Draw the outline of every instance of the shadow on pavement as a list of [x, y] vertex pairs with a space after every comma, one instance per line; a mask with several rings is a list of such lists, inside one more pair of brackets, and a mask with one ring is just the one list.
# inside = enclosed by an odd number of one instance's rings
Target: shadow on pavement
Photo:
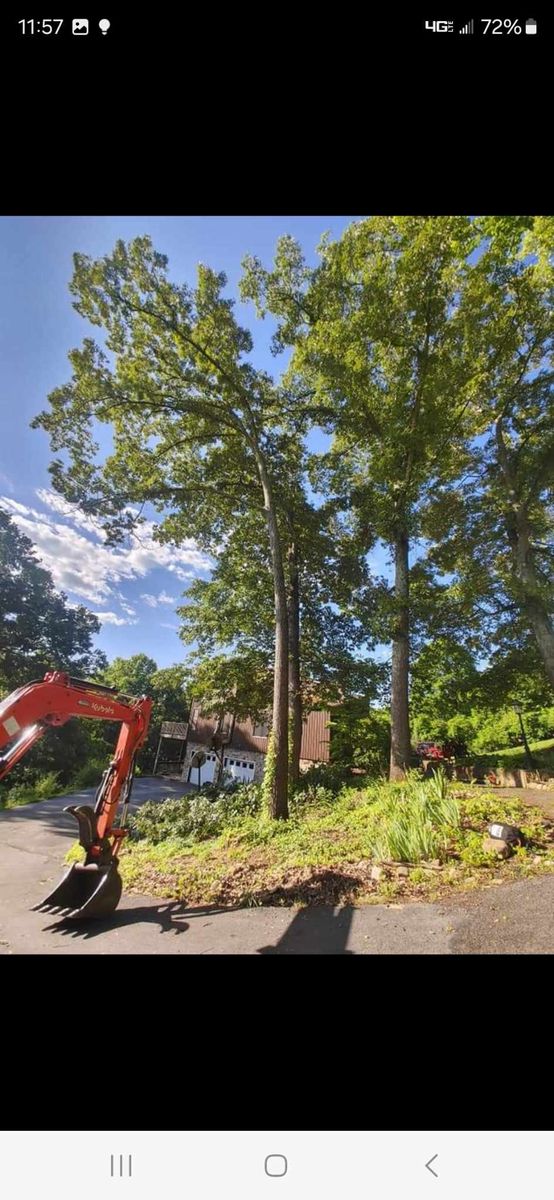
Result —
[[298, 911], [283, 935], [274, 946], [264, 946], [257, 951], [261, 954], [351, 954], [354, 952], [346, 950], [354, 909], [347, 907], [342, 907], [336, 911], [331, 907], [315, 906]]
[[228, 908], [208, 907], [191, 909], [181, 902], [167, 902], [160, 905], [145, 905], [140, 907], [118, 910], [108, 918], [74, 922], [62, 919], [44, 927], [44, 931], [87, 940], [130, 925], [145, 923], [158, 924], [160, 933], [170, 932], [176, 934], [182, 933], [189, 929], [189, 919], [234, 911]]
[[171, 932], [175, 934], [184, 933], [190, 925], [183, 919], [187, 912], [186, 906], [172, 903], [158, 906], [143, 906], [139, 908], [120, 911], [105, 919], [76, 922], [61, 920], [45, 927], [44, 931], [83, 940], [87, 940], [126, 926], [143, 923], [153, 923], [159, 925], [159, 933]]

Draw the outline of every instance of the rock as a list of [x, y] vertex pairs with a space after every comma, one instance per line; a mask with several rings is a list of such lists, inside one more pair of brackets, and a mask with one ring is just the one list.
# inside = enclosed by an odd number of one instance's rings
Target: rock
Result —
[[410, 872], [408, 866], [401, 865], [396, 868], [397, 875], [401, 877], [408, 877]]
[[521, 830], [514, 826], [502, 824], [491, 824], [488, 828], [487, 833], [494, 839], [499, 839], [511, 844], [523, 844], [524, 838]]
[[483, 841], [483, 848], [485, 852], [495, 854], [500, 858], [504, 859], [510, 856], [511, 852], [511, 848], [508, 842], [502, 839], [484, 836]]
[[371, 873], [370, 877], [372, 881], [378, 882], [384, 877], [385, 873], [383, 868], [378, 866], [372, 866]]

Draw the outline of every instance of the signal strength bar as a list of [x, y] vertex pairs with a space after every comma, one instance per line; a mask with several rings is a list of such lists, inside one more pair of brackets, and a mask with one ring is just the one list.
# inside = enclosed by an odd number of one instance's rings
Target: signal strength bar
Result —
[[474, 34], [474, 20], [472, 19], [463, 27], [459, 31], [460, 34]]

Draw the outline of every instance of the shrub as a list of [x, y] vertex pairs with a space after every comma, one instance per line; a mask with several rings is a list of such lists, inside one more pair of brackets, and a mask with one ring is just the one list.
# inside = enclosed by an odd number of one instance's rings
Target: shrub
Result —
[[200, 790], [197, 794], [212, 800], [216, 800], [224, 796], [229, 795], [234, 793], [243, 786], [240, 780], [233, 778], [229, 772], [224, 772], [222, 779], [218, 782], [207, 782], [202, 785]]
[[68, 786], [68, 791], [72, 790], [77, 791], [86, 788], [99, 785], [104, 771], [106, 768], [106, 761], [93, 760], [84, 764], [76, 773]]
[[213, 800], [201, 794], [197, 796], [188, 795], [176, 800], [170, 799], [160, 802], [151, 801], [144, 804], [129, 820], [130, 836], [135, 840], [147, 839], [153, 843], [169, 840], [183, 840], [197, 842], [217, 836], [228, 826], [245, 817], [257, 815], [261, 808], [261, 790], [259, 785], [247, 783], [231, 795], [222, 792], [219, 799]]
[[194, 833], [198, 840], [212, 836], [218, 831], [218, 816], [216, 806], [203, 796], [193, 797], [183, 797], [177, 800], [170, 799], [160, 802], [150, 801], [141, 806], [135, 815], [130, 818], [129, 825], [131, 836], [136, 839], [146, 838], [153, 843], [169, 839], [187, 839]]
[[357, 699], [347, 701], [334, 710], [331, 722], [333, 762], [357, 767], [376, 777], [386, 772], [390, 754], [390, 717], [387, 711], [370, 708], [366, 700]]
[[316, 763], [302, 773], [294, 789], [295, 794], [310, 792], [319, 787], [331, 792], [336, 796], [346, 782], [351, 780], [350, 766], [333, 763]]
[[336, 799], [337, 793], [333, 788], [324, 786], [320, 784], [311, 783], [308, 786], [294, 792], [291, 798], [291, 811], [294, 809], [300, 809], [307, 806], [313, 806], [320, 807], [330, 804]]
[[465, 843], [463, 847], [460, 851], [460, 858], [463, 863], [468, 866], [489, 866], [495, 861], [496, 855], [490, 851], [486, 851], [483, 846], [483, 838], [482, 834], [472, 831], [466, 834]]
[[2, 807], [10, 808], [51, 798], [58, 794], [60, 785], [58, 772], [48, 772], [32, 784], [24, 783], [19, 783], [12, 786], [4, 798]]
[[229, 792], [225, 789], [218, 802], [221, 814], [227, 821], [246, 816], [254, 816], [262, 811], [262, 789], [261, 784], [251, 783], [243, 784], [239, 783], [237, 788]]

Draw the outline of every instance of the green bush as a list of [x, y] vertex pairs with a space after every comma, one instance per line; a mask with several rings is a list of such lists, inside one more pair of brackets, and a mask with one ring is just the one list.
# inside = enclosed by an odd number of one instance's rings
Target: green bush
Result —
[[390, 716], [387, 711], [369, 708], [368, 701], [358, 699], [347, 701], [333, 710], [330, 726], [333, 764], [340, 764], [349, 767], [358, 767], [375, 777], [386, 773], [390, 756]]
[[471, 831], [466, 834], [464, 847], [460, 850], [460, 860], [467, 866], [473, 866], [478, 867], [491, 865], [497, 857], [494, 853], [485, 850], [483, 846], [483, 834]]
[[300, 795], [301, 793], [312, 792], [314, 788], [320, 787], [337, 795], [346, 782], [352, 781], [350, 766], [336, 763], [316, 763], [302, 773], [294, 789], [295, 794]]
[[315, 806], [319, 807], [330, 804], [337, 798], [337, 791], [333, 788], [324, 786], [320, 784], [313, 783], [300, 790], [296, 790], [292, 795], [290, 803], [291, 811], [294, 809], [300, 809], [307, 806]]
[[[459, 740], [466, 743], [470, 755], [485, 755], [499, 750], [512, 749], [516, 752], [522, 747], [521, 729], [518, 718], [512, 707], [508, 703], [504, 708], [496, 709], [475, 708], [468, 714], [458, 714], [450, 719], [435, 717], [431, 720], [415, 711], [412, 721], [412, 734], [414, 741], [431, 740], [442, 742], [450, 740]], [[554, 737], [554, 707], [524, 709], [523, 717], [524, 723], [529, 742], [545, 740]]]
[[2, 808], [13, 808], [51, 798], [58, 794], [60, 786], [59, 775], [54, 772], [48, 772], [31, 785], [27, 783], [19, 783], [11, 787], [4, 797]]
[[68, 791], [78, 791], [85, 788], [99, 785], [104, 771], [107, 765], [106, 761], [93, 760], [83, 765], [76, 773], [68, 786]]
[[197, 842], [219, 835], [226, 828], [242, 818], [256, 815], [260, 812], [262, 803], [260, 786], [256, 784], [246, 784], [230, 795], [223, 792], [216, 801], [201, 795], [188, 795], [176, 800], [169, 799], [161, 802], [147, 802], [129, 819], [130, 836], [135, 840], [148, 839], [152, 844], [167, 840], [179, 840]]
[[207, 782], [202, 785], [200, 790], [197, 794], [211, 800], [216, 800], [228, 795], [230, 795], [238, 791], [243, 785], [240, 780], [232, 778], [228, 773], [224, 773], [222, 780], [218, 782]]

